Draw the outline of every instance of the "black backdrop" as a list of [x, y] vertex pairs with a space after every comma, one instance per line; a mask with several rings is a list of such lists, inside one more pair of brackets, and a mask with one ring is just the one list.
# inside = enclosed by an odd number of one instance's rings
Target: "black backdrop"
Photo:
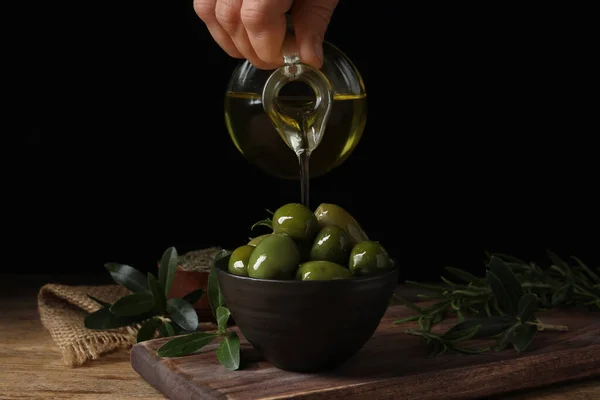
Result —
[[[595, 154], [590, 104], [579, 96], [585, 82], [586, 54], [564, 36], [575, 33], [562, 25], [568, 15], [545, 17], [547, 10], [463, 10], [404, 6], [348, 0], [339, 3], [326, 37], [348, 54], [363, 75], [368, 93], [369, 116], [363, 138], [350, 158], [336, 170], [312, 183], [312, 205], [327, 201], [340, 204], [356, 216], [373, 239], [380, 240], [402, 264], [407, 279], [435, 279], [447, 264], [480, 272], [485, 249], [509, 253], [543, 263], [546, 247], [564, 256], [576, 255], [593, 264], [600, 262], [596, 248], [598, 241]], [[236, 62], [219, 49], [193, 11], [191, 0], [91, 6], [86, 10], [73, 9], [53, 26], [62, 38], [43, 48], [40, 58], [46, 69], [26, 119], [32, 125], [14, 177], [15, 189], [17, 228], [10, 235], [18, 240], [22, 259], [18, 268], [5, 266], [2, 272], [98, 272], [106, 261], [126, 262], [143, 270], [152, 269], [165, 248], [173, 245], [181, 252], [209, 246], [233, 247], [248, 237], [250, 224], [264, 216], [264, 209], [299, 200], [299, 184], [269, 177], [248, 164], [233, 146], [225, 130], [222, 105], [225, 86]]]

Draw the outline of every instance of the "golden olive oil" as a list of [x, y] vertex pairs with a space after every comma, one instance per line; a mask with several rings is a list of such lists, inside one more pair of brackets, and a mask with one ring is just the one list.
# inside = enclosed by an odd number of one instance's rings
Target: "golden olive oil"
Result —
[[[298, 156], [288, 145], [282, 136], [276, 129], [263, 107], [260, 93], [235, 92], [227, 92], [225, 99], [225, 115], [227, 129], [235, 145], [247, 160], [272, 176], [285, 179], [300, 179], [301, 169]], [[357, 145], [362, 135], [366, 120], [367, 106], [366, 94], [334, 94], [329, 118], [321, 140], [317, 147], [311, 152], [309, 162], [309, 178], [321, 176], [342, 163]], [[315, 95], [307, 85], [297, 85], [289, 84], [283, 87], [277, 99], [285, 114], [278, 115], [279, 118], [287, 118], [286, 125], [296, 126], [300, 132], [304, 130], [301, 125], [310, 126], [310, 116], [316, 105]]]

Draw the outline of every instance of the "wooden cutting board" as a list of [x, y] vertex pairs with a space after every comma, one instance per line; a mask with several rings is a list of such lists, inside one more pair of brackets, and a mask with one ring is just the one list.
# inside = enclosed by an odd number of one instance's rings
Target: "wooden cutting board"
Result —
[[[208, 345], [197, 354], [180, 358], [162, 359], [156, 356], [156, 351], [167, 339], [157, 339], [137, 344], [131, 350], [131, 365], [142, 377], [172, 400], [211, 399], [379, 399], [408, 399], [431, 400], [472, 399], [586, 377], [600, 375], [600, 313], [588, 314], [571, 310], [540, 313], [539, 318], [547, 324], [569, 325], [570, 332], [539, 332], [528, 351], [519, 355], [511, 349], [503, 352], [478, 355], [447, 355], [426, 359], [426, 350], [420, 338], [402, 333], [406, 328], [416, 328], [416, 323], [394, 325], [393, 321], [414, 313], [403, 306], [390, 306], [375, 334], [357, 355], [338, 370], [322, 374], [305, 374], [282, 371], [265, 362], [242, 337], [242, 358], [246, 363], [243, 370], [229, 371], [222, 367], [216, 359], [215, 351], [217, 344]], [[445, 329], [456, 321], [448, 321], [438, 325]]]

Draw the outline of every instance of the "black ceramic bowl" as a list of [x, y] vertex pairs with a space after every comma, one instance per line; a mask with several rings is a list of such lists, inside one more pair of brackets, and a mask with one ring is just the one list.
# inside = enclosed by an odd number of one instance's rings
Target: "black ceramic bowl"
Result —
[[221, 290], [227, 306], [244, 336], [267, 361], [280, 369], [299, 372], [316, 372], [334, 369], [344, 363], [358, 352], [372, 336], [385, 312], [398, 282], [398, 268], [383, 275], [367, 278], [358, 278], [322, 281], [269, 280], [236, 276], [227, 272], [228, 256], [216, 261], [215, 265]]

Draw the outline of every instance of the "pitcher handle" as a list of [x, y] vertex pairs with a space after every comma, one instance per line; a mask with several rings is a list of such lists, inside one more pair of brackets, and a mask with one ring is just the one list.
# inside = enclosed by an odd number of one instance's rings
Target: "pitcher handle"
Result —
[[[301, 63], [295, 35], [288, 14], [288, 27], [282, 47], [284, 65], [272, 72], [265, 84], [262, 94], [262, 103], [265, 111], [280, 133], [290, 138], [291, 132], [285, 132], [289, 127], [284, 126], [284, 121], [274, 116], [281, 115], [287, 115], [286, 110], [281, 108], [276, 100], [282, 87], [293, 81], [301, 81], [310, 86], [315, 93], [316, 99], [313, 118], [312, 134], [307, 138], [297, 138], [301, 140], [308, 139], [311, 143], [305, 144], [303, 151], [307, 148], [315, 149], [321, 141], [331, 110], [333, 97], [331, 84], [325, 75], [319, 70], [307, 64]], [[299, 148], [291, 144], [294, 140], [285, 140], [289, 147], [298, 154]]]

